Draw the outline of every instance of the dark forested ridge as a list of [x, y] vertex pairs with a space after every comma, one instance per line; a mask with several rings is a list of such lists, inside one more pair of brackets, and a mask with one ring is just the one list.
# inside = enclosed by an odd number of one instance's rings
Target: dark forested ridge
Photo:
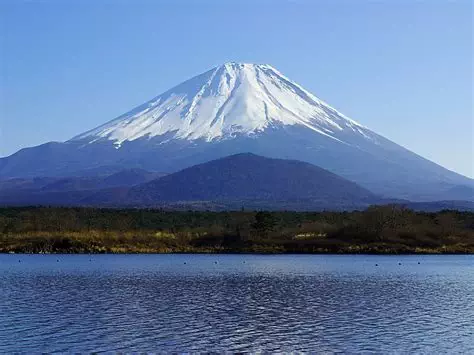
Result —
[[474, 213], [445, 210], [437, 213], [416, 212], [396, 205], [369, 207], [366, 211], [342, 212], [285, 212], [241, 211], [225, 212], [189, 211], [185, 212], [144, 209], [49, 208], [45, 207], [0, 208], [0, 252], [53, 253], [128, 253], [203, 252], [261, 252], [284, 253], [474, 253]]
[[299, 161], [280, 159], [272, 159], [251, 154], [237, 154], [190, 167], [169, 175], [149, 172], [137, 169], [125, 171], [109, 176], [28, 179], [18, 179], [0, 180], [0, 206], [27, 206], [31, 205], [64, 206], [127, 207], [179, 208], [182, 204], [192, 205], [191, 209], [201, 209], [226, 210], [238, 208], [243, 205], [257, 209], [300, 210], [330, 209], [335, 210], [363, 209], [374, 203], [383, 203], [383, 199], [357, 184], [311, 164]]
[[249, 209], [260, 210], [325, 211], [343, 211], [362, 210], [372, 205], [400, 204], [412, 209], [434, 212], [446, 209], [474, 211], [474, 201], [469, 193], [469, 188], [457, 188], [457, 200], [430, 201], [422, 199], [418, 202], [395, 199], [388, 196], [379, 196], [353, 182], [311, 164], [295, 160], [269, 158], [247, 153], [242, 153], [192, 166], [171, 174], [144, 171], [139, 169], [128, 169], [112, 175], [101, 176], [78, 176], [58, 178], [37, 178], [0, 180], [0, 206], [47, 206], [137, 208], [160, 208], [170, 210], [202, 210], [224, 211], [240, 209], [242, 205]]
[[336, 204], [367, 204], [374, 201], [380, 201], [379, 197], [355, 183], [314, 165], [296, 160], [273, 159], [246, 153], [234, 155], [190, 167], [176, 173], [131, 188], [127, 198], [145, 205], [159, 201], [291, 201], [298, 200], [321, 201], [336, 201]]

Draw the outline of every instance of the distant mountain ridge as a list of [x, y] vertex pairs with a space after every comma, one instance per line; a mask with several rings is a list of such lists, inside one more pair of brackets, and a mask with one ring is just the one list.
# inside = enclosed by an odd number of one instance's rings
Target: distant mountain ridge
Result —
[[69, 177], [65, 178], [52, 177], [34, 178], [30, 179], [26, 178], [20, 178], [0, 180], [0, 204], [5, 205], [69, 205], [80, 204], [80, 201], [95, 192], [105, 189], [130, 187], [142, 183], [144, 183], [164, 175], [163, 173], [151, 172], [139, 169], [128, 169], [110, 175], [102, 176]]
[[111, 121], [79, 135], [64, 143], [51, 142], [36, 147], [24, 149], [8, 157], [0, 159], [0, 177], [77, 176], [110, 173], [131, 168], [173, 173], [191, 166], [234, 154], [249, 152], [268, 157], [306, 161], [352, 181], [383, 197], [426, 201], [444, 199], [460, 199], [474, 187], [474, 180], [448, 170], [388, 140], [339, 112], [269, 65], [230, 62], [219, 66], [188, 80]]
[[41, 191], [57, 191], [80, 190], [96, 189], [117, 187], [132, 186], [147, 182], [166, 174], [162, 173], [150, 172], [142, 169], [128, 169], [106, 176], [95, 176], [60, 178], [42, 187]]
[[[128, 171], [102, 178], [81, 177], [56, 179], [34, 188], [11, 190], [0, 190], [0, 204], [17, 199], [17, 203], [25, 205], [37, 204], [70, 205], [153, 207], [181, 205], [197, 206], [206, 205], [215, 207], [222, 206], [238, 208], [242, 205], [272, 208], [323, 208], [348, 209], [361, 208], [380, 200], [376, 195], [352, 182], [323, 169], [305, 162], [289, 160], [267, 158], [248, 153], [230, 156], [187, 168], [175, 173], [149, 180], [145, 179], [151, 173], [140, 171]], [[136, 175], [144, 181], [135, 185], [136, 180], [123, 182], [123, 176]], [[114, 181], [120, 176], [119, 182]]]
[[157, 208], [176, 210], [223, 210], [252, 209], [308, 211], [364, 209], [370, 205], [394, 203], [420, 210], [434, 211], [446, 209], [474, 210], [474, 202], [462, 201], [444, 201], [424, 203], [414, 203], [404, 200], [386, 199], [376, 195], [355, 183], [308, 163], [299, 161], [268, 158], [249, 153], [229, 156], [187, 168], [172, 174], [166, 175], [134, 169], [104, 177], [85, 177], [0, 180], [0, 206], [13, 205], [18, 206], [35, 205]]
[[329, 205], [347, 205], [368, 204], [379, 199], [376, 195], [358, 185], [321, 168], [301, 161], [266, 158], [249, 153], [233, 155], [187, 168], [178, 172], [131, 188], [126, 199], [132, 203], [136, 201], [142, 204], [153, 203], [157, 201], [284, 201], [309, 201]]

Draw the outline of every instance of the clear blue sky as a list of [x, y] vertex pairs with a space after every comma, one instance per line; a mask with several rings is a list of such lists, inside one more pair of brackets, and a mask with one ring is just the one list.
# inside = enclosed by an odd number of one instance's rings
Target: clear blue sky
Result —
[[111, 119], [188, 78], [227, 61], [269, 63], [334, 107], [378, 133], [448, 168], [472, 177], [474, 170], [472, 1], [468, 0], [372, 0], [307, 0], [233, 0], [177, 0], [172, 1], [66, 0], [0, 0], [0, 156], [8, 155], [23, 147], [35, 145], [48, 141], [62, 141]]

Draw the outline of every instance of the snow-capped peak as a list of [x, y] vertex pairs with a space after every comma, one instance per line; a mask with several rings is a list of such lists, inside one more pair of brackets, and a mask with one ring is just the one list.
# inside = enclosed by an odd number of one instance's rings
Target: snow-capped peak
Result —
[[130, 141], [145, 137], [149, 138], [168, 134], [174, 139], [196, 140], [201, 139], [208, 141], [219, 139], [229, 139], [239, 135], [254, 135], [268, 128], [286, 125], [299, 125], [304, 126], [318, 133], [337, 140], [340, 132], [348, 130], [357, 134], [364, 135], [362, 126], [340, 113], [282, 74], [270, 65], [228, 62], [186, 81], [129, 112], [101, 126], [73, 138], [72, 141], [85, 139], [92, 141], [103, 139], [113, 140], [118, 147], [125, 141]]

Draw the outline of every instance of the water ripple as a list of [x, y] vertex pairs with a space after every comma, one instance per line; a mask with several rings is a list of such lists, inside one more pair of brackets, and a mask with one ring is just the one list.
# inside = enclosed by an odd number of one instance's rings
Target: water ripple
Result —
[[61, 256], [59, 264], [54, 256], [21, 256], [22, 262], [18, 264], [18, 256], [1, 255], [0, 260], [0, 353], [23, 352], [178, 352], [228, 351], [233, 352], [300, 352], [389, 353], [395, 352], [450, 353], [474, 353], [474, 258], [465, 256], [379, 257], [373, 256], [214, 256], [194, 255], [94, 256], [91, 263], [88, 256]]

